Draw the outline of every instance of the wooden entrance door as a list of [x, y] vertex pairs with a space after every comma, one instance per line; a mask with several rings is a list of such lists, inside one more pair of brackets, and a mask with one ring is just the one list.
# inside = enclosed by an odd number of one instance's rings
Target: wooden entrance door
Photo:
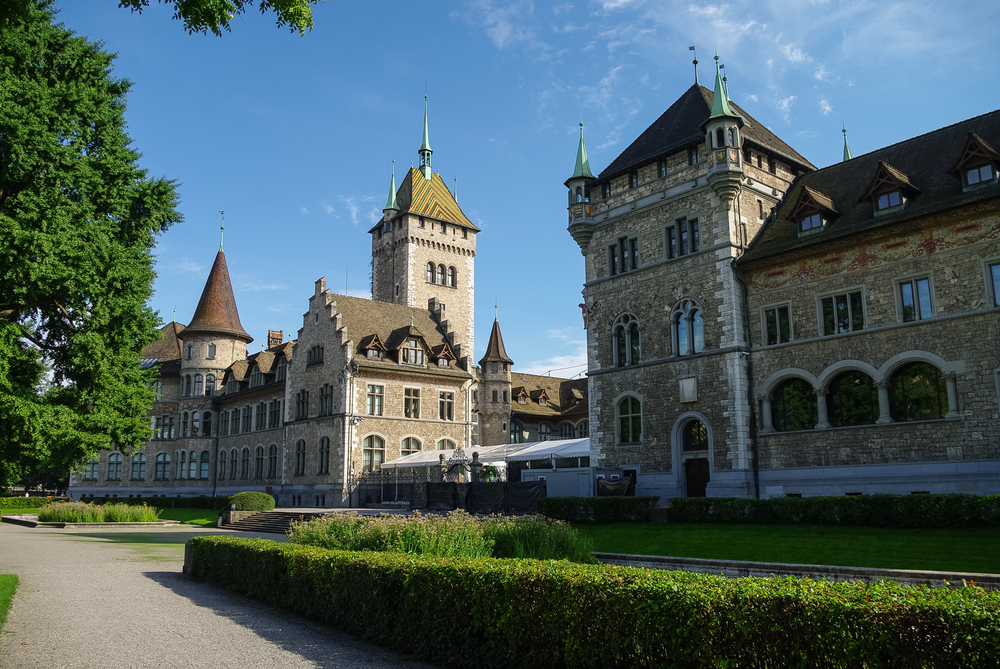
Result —
[[687, 495], [689, 497], [706, 497], [706, 486], [710, 479], [709, 463], [707, 458], [696, 458], [685, 461], [685, 468]]

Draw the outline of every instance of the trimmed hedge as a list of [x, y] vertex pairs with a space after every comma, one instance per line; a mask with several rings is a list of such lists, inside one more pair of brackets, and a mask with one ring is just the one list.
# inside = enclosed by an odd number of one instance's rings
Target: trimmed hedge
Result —
[[231, 497], [226, 496], [212, 497], [205, 496], [189, 497], [163, 496], [129, 497], [81, 496], [78, 501], [96, 504], [119, 504], [140, 505], [145, 504], [159, 508], [190, 508], [224, 510], [229, 508], [231, 504]]
[[39, 508], [50, 502], [68, 501], [68, 498], [56, 497], [0, 497], [0, 510], [16, 508]]
[[885, 494], [852, 496], [754, 499], [726, 498], [673, 498], [668, 513], [668, 522], [677, 523], [775, 524], [837, 525], [886, 528], [941, 529], [988, 528], [1000, 527], [1000, 495], [986, 496], [951, 494], [886, 495]]
[[245, 491], [236, 494], [229, 498], [229, 503], [235, 506], [235, 510], [240, 511], [269, 511], [275, 509], [275, 502], [274, 498], [266, 493], [250, 491]]
[[638, 497], [550, 497], [538, 500], [538, 513], [553, 519], [574, 523], [588, 523], [601, 524], [635, 522], [650, 522], [650, 510], [655, 507], [659, 497], [653, 496], [642, 496]]
[[[618, 567], [578, 565], [554, 561], [435, 558], [382, 553], [334, 551], [257, 539], [207, 535], [193, 539], [191, 573], [197, 579], [223, 587], [392, 648], [444, 666], [473, 666], [489, 669], [532, 667], [573, 667], [603, 669], [618, 667], [995, 667], [1000, 665], [1000, 596], [974, 586], [954, 589], [904, 586], [889, 581], [871, 584], [789, 579], [740, 578]], [[415, 633], [413, 621], [427, 622]]]

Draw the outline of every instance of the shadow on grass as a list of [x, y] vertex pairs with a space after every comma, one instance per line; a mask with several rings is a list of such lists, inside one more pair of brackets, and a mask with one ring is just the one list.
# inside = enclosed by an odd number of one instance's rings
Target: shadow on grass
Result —
[[435, 669], [430, 665], [397, 654], [329, 627], [274, 608], [217, 586], [199, 582], [185, 575], [174, 572], [146, 572], [144, 576], [176, 594], [187, 599], [196, 606], [210, 610], [215, 615], [223, 617], [250, 631], [262, 639], [321, 667], [363, 666], [368, 667], [405, 667], [409, 669]]

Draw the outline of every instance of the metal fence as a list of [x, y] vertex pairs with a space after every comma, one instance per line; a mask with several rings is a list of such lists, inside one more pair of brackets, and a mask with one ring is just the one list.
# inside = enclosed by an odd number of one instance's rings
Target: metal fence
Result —
[[405, 474], [400, 474], [392, 470], [367, 472], [358, 479], [354, 490], [353, 495], [359, 507], [369, 507], [389, 505], [407, 509], [412, 508], [417, 479], [415, 473]]

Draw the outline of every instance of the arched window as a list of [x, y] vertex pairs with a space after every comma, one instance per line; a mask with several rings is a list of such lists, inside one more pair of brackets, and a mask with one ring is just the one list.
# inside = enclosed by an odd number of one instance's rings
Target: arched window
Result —
[[317, 473], [322, 474], [329, 474], [329, 463], [330, 449], [329, 438], [324, 436], [320, 440], [317, 456]]
[[132, 457], [132, 463], [131, 480], [145, 480], [146, 476], [146, 463], [147, 461], [145, 453], [138, 453]]
[[517, 423], [511, 423], [510, 439], [510, 443], [515, 444], [523, 443], [523, 428], [521, 424]]
[[577, 424], [576, 431], [576, 438], [585, 438], [589, 437], [589, 421], [585, 420]]
[[206, 481], [209, 477], [210, 455], [208, 451], [201, 451], [200, 460], [200, 465], [199, 478]]
[[864, 372], [853, 370], [842, 373], [829, 383], [827, 393], [828, 414], [831, 425], [835, 427], [874, 424], [879, 414], [877, 390], [873, 380]]
[[698, 451], [707, 450], [709, 447], [708, 431], [706, 425], [701, 421], [697, 419], [691, 419], [684, 424], [681, 429], [681, 446], [683, 451]]
[[446, 285], [446, 271], [445, 266], [442, 264], [437, 267], [437, 283], [442, 285]]
[[450, 267], [448, 271], [448, 285], [451, 287], [457, 287], [457, 269], [454, 267]]
[[194, 395], [199, 396], [203, 395], [203, 378], [201, 374], [196, 374], [194, 378]]
[[218, 470], [218, 480], [225, 480], [227, 471], [227, 452], [224, 450], [220, 451]]
[[613, 329], [614, 351], [614, 359], [616, 366], [621, 367], [637, 364], [641, 361], [641, 348], [639, 328], [637, 319], [630, 314], [622, 314], [615, 322]]
[[446, 439], [442, 439], [437, 442], [437, 450], [451, 450], [455, 448], [455, 445], [453, 441]]
[[189, 374], [185, 378], [185, 390], [184, 395], [188, 396], [191, 395], [192, 387], [192, 378]]
[[108, 459], [108, 472], [107, 479], [112, 480], [120, 480], [122, 475], [122, 467], [123, 457], [121, 453], [112, 453]]
[[234, 447], [230, 454], [230, 462], [229, 479], [235, 480], [237, 477], [237, 451]]
[[728, 146], [732, 147], [736, 147], [734, 131], [731, 127], [728, 131]]
[[261, 479], [264, 475], [264, 467], [265, 461], [264, 454], [264, 450], [262, 446], [258, 445], [255, 450], [255, 457], [254, 478]]
[[421, 451], [421, 443], [419, 439], [411, 437], [407, 437], [402, 440], [401, 445], [401, 455], [406, 456]]
[[889, 385], [890, 407], [891, 416], [896, 422], [919, 420], [942, 419], [949, 411], [946, 388], [946, 382], [942, 373], [938, 368], [927, 362], [913, 362], [899, 368], [892, 376]]
[[277, 476], [277, 447], [274, 443], [269, 446], [268, 457], [268, 478], [274, 478]]
[[773, 428], [778, 431], [788, 431], [814, 429], [818, 422], [818, 402], [817, 397], [810, 383], [800, 378], [792, 378], [784, 381], [777, 386], [772, 393], [772, 400], [771, 407]]
[[300, 439], [296, 442], [295, 461], [294, 475], [305, 475], [305, 452], [306, 446], [305, 441]]
[[619, 444], [641, 444], [641, 404], [638, 398], [632, 397], [625, 397], [618, 404], [617, 410], [619, 426], [618, 437]]
[[189, 436], [189, 416], [188, 412], [183, 412], [181, 419], [181, 436], [185, 437]]
[[244, 447], [241, 452], [240, 473], [240, 478], [245, 479], [249, 478], [249, 472], [250, 452], [248, 448]]
[[672, 317], [673, 339], [675, 346], [676, 355], [680, 356], [701, 353], [704, 348], [704, 333], [702, 312], [696, 303], [691, 300], [685, 300], [674, 309]]
[[167, 453], [158, 453], [155, 459], [155, 467], [154, 474], [155, 480], [169, 480], [170, 472], [170, 455]]
[[212, 436], [212, 413], [209, 411], [204, 411], [202, 419], [202, 435], [206, 437]]
[[199, 475], [198, 459], [196, 451], [191, 451], [189, 457], [189, 479], [197, 479]]
[[186, 478], [187, 468], [186, 455], [186, 451], [180, 451], [178, 455], [177, 479], [182, 479]]
[[372, 435], [364, 438], [363, 443], [363, 470], [368, 472], [380, 470], [380, 466], [384, 460], [384, 440], [380, 437]]
[[216, 379], [215, 375], [210, 374], [206, 376], [205, 387], [205, 396], [215, 396], [215, 387]]
[[576, 202], [580, 204], [583, 200], [583, 192], [582, 187], [578, 186], [576, 189]]
[[435, 267], [434, 263], [430, 262], [426, 266], [427, 274], [427, 282], [431, 283], [435, 283]]
[[538, 441], [544, 441], [549, 440], [551, 436], [551, 427], [545, 423], [539, 425], [538, 430]]
[[201, 427], [200, 413], [196, 411], [191, 413], [191, 436], [194, 437], [200, 436], [200, 425]]
[[559, 427], [559, 439], [570, 439], [574, 438], [574, 426], [570, 423], [562, 423]]
[[715, 148], [722, 148], [724, 145], [724, 131], [721, 127], [716, 130], [716, 144]]

